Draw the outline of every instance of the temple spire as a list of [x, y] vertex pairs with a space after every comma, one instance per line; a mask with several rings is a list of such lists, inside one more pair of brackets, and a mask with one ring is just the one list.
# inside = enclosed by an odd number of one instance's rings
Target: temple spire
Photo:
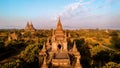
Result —
[[45, 41], [42, 49], [42, 51], [46, 51], [45, 45]]
[[65, 31], [65, 36], [64, 41], [67, 41], [67, 33]]
[[40, 55], [44, 55], [42, 56], [46, 55], [46, 52], [45, 43], [44, 43], [43, 47], [40, 53], [38, 54]]
[[50, 45], [49, 38], [47, 38], [47, 42], [46, 45], [49, 46]]
[[43, 63], [41, 68], [48, 68], [46, 60], [46, 56], [44, 56]]
[[71, 36], [69, 32], [68, 34], [68, 38], [72, 37]]
[[29, 29], [29, 22], [27, 22], [25, 29]]
[[53, 29], [52, 34], [54, 37], [54, 31]]
[[76, 43], [74, 42], [73, 48], [73, 52], [77, 52]]
[[62, 30], [62, 26], [61, 21], [59, 16], [58, 21], [58, 22], [56, 30]]
[[27, 20], [27, 26], [29, 26], [29, 22]]
[[43, 53], [45, 53], [46, 52], [45, 43], [44, 41], [43, 47], [41, 51]]
[[34, 26], [33, 25], [31, 20], [30, 25]]

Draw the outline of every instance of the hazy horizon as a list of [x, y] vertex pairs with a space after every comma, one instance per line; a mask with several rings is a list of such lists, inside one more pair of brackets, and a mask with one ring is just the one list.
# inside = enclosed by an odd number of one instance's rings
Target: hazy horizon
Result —
[[55, 29], [56, 27], [57, 22], [57, 18], [60, 16], [63, 27], [63, 29], [84, 29], [82, 28], [89, 29], [97, 29], [95, 28], [104, 29], [120, 29], [120, 9], [120, 0], [1, 0], [0, 3], [0, 29], [14, 29], [12, 28], [19, 29], [24, 29], [28, 21], [33, 23], [34, 27], [37, 29]]

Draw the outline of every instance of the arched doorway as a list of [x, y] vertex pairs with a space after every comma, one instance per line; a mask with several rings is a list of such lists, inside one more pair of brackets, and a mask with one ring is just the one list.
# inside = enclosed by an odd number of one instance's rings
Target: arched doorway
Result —
[[61, 51], [62, 47], [61, 44], [57, 44], [59, 45], [56, 47], [58, 47], [58, 51]]

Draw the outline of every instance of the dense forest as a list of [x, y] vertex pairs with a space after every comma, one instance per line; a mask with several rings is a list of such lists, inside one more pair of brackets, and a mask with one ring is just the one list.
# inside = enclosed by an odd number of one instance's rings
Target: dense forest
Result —
[[[75, 40], [77, 47], [78, 51], [79, 51], [81, 56], [80, 63], [81, 63], [83, 68], [120, 68], [120, 30], [114, 30], [96, 29], [81, 29], [79, 30], [65, 30], [63, 31], [67, 33], [68, 37], [69, 36], [67, 41], [68, 41], [69, 50], [72, 46], [73, 48], [73, 43]], [[12, 29], [14, 30], [10, 29], [12, 30], [0, 30], [0, 68], [38, 68], [42, 65], [43, 61], [43, 60], [42, 56], [41, 58], [38, 57], [39, 53], [43, 46], [44, 42], [47, 42], [48, 37], [49, 38], [51, 42], [52, 31], [54, 30], [37, 30], [33, 33], [29, 32], [24, 32], [24, 30]], [[8, 38], [11, 33], [15, 33], [17, 36], [18, 37], [17, 40], [13, 39], [14, 40], [8, 40]], [[69, 59], [73, 62], [74, 62], [74, 59], [73, 58]]]

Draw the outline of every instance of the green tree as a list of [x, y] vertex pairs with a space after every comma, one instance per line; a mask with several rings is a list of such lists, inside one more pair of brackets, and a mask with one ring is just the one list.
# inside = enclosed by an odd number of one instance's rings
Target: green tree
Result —
[[120, 66], [120, 64], [118, 64], [114, 62], [109, 62], [104, 66], [102, 67], [105, 68], [119, 68]]
[[111, 57], [111, 59], [113, 62], [120, 63], [120, 53], [114, 53]]
[[118, 34], [117, 31], [113, 31], [110, 35], [112, 37], [111, 40], [112, 46], [113, 44], [116, 48], [120, 49], [120, 39]]
[[98, 65], [97, 66], [101, 68], [101, 66], [102, 66], [110, 60], [110, 56], [108, 55], [110, 55], [109, 51], [101, 51], [97, 53], [97, 54], [93, 56], [94, 61], [98, 62]]
[[0, 41], [0, 53], [4, 51], [5, 49], [5, 45], [3, 41]]
[[23, 50], [19, 56], [20, 58], [24, 58], [22, 59], [28, 63], [31, 63], [35, 61], [36, 61], [35, 58], [36, 57], [37, 57], [40, 49], [39, 48], [38, 44], [30, 44], [32, 45], [28, 45], [25, 49], [24, 52]]
[[85, 39], [84, 38], [81, 38], [73, 40], [76, 42], [76, 45], [78, 49], [82, 47], [82, 46], [85, 42]]
[[79, 50], [81, 55], [81, 63], [83, 67], [84, 68], [91, 68], [91, 54], [89, 48], [88, 49], [87, 45], [83, 45]]
[[106, 50], [101, 46], [94, 46], [94, 47], [90, 49], [91, 55], [93, 56], [97, 54], [98, 52]]

